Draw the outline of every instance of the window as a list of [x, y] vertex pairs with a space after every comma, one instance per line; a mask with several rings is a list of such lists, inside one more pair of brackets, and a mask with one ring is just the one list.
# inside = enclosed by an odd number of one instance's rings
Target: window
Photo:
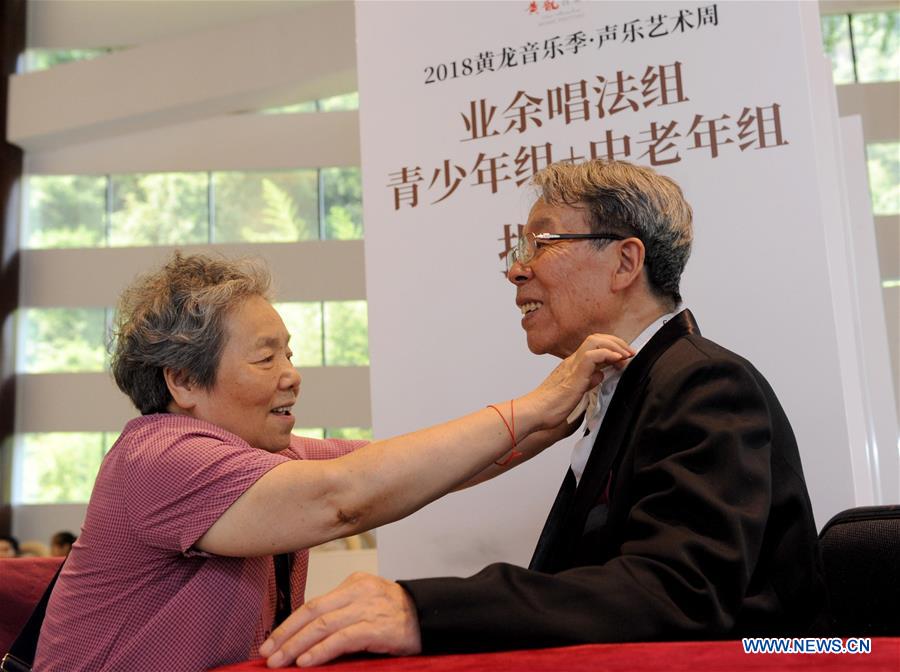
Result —
[[25, 51], [20, 72], [30, 72], [44, 70], [67, 63], [93, 59], [119, 50], [115, 48], [99, 48], [97, 49], [73, 49], [69, 50], [49, 49], [30, 49]]
[[366, 301], [336, 301], [332, 302], [307, 302], [277, 303], [273, 305], [281, 316], [291, 336], [291, 348], [294, 354], [295, 366], [365, 366], [369, 365]]
[[351, 440], [372, 440], [372, 434], [371, 429], [367, 428], [349, 427], [351, 428], [294, 428], [293, 434], [304, 437], [321, 439], [324, 438], [335, 438]]
[[205, 243], [209, 240], [208, 230], [209, 214], [208, 191], [209, 178], [207, 173], [155, 173], [149, 174], [115, 175], [110, 177], [111, 205], [108, 214], [109, 221], [107, 246], [143, 246]]
[[853, 52], [850, 39], [850, 23], [847, 15], [824, 15], [821, 20], [823, 41], [825, 53], [831, 58], [834, 83], [839, 84], [851, 83], [855, 81]]
[[[822, 16], [821, 21], [824, 50], [831, 58], [835, 84], [839, 86], [847, 84], [862, 84], [900, 81], [900, 11], [839, 14]], [[887, 142], [870, 143], [866, 148], [868, 173], [873, 214], [880, 217], [900, 214], [900, 144], [889, 137]], [[864, 115], [864, 125], [890, 117], [890, 113], [875, 106]], [[896, 290], [898, 279], [883, 267], [882, 286], [887, 289]], [[889, 234], [880, 239], [881, 244], [895, 249], [896, 234]], [[878, 227], [883, 233], [896, 226], [895, 222], [883, 221]], [[885, 294], [886, 307], [897, 303], [893, 294]], [[889, 318], [889, 339], [893, 342], [897, 340]], [[896, 249], [889, 252], [896, 259]], [[894, 263], [888, 263], [887, 268], [895, 267]], [[848, 92], [853, 96], [860, 95], [855, 92]]]
[[103, 457], [118, 437], [118, 433], [74, 432], [53, 432], [49, 433], [28, 433], [17, 436], [19, 447], [17, 463], [21, 466], [21, 472], [14, 485], [14, 498], [17, 502], [30, 504], [51, 503], [87, 502], [98, 470]]
[[323, 343], [322, 302], [295, 302], [293, 303], [275, 303], [274, 306], [280, 315], [291, 337], [290, 344], [291, 349], [294, 354], [293, 362], [296, 367], [321, 366], [323, 363]]
[[364, 366], [369, 364], [367, 320], [367, 305], [365, 301], [348, 301], [344, 302], [324, 302], [324, 364], [330, 366]]
[[360, 169], [330, 167], [321, 169], [263, 172], [238, 172], [156, 173], [101, 176], [31, 176], [26, 179], [26, 200], [22, 229], [23, 248], [113, 247], [242, 242], [290, 242], [323, 238], [342, 240], [363, 238]]
[[268, 173], [252, 172], [234, 172], [214, 173], [212, 179], [213, 183], [215, 210], [213, 239], [217, 242], [286, 242], [319, 238], [319, 220], [317, 170], [300, 170]]
[[370, 428], [325, 428], [325, 436], [328, 438], [337, 438], [353, 440], [372, 440], [372, 432]]
[[101, 308], [24, 308], [17, 311], [18, 343], [16, 369], [18, 373], [91, 372], [103, 371], [107, 364], [106, 329], [108, 310]]
[[[17, 312], [18, 340], [19, 344], [16, 371], [20, 373], [74, 373], [99, 372], [108, 369], [108, 345], [113, 314], [113, 308], [23, 308]], [[324, 302], [278, 302], [273, 305], [280, 314], [291, 337], [294, 364], [299, 367], [338, 366], [365, 366], [369, 365], [368, 352], [367, 308], [365, 300]]]
[[107, 203], [108, 181], [106, 177], [88, 176], [30, 176], [25, 182], [25, 197], [26, 207], [23, 215], [22, 242], [24, 248], [60, 248], [101, 246], [106, 239]]
[[323, 238], [330, 239], [358, 239], [363, 237], [362, 220], [362, 200], [361, 177], [359, 168], [325, 168], [320, 171], [324, 225]]
[[887, 215], [900, 214], [900, 141], [892, 143], [877, 143], [868, 145], [866, 149], [869, 180], [872, 199], [873, 215]]
[[823, 16], [821, 20], [823, 41], [826, 54], [831, 58], [835, 84], [859, 83], [900, 80], [900, 11]]
[[860, 14], [851, 15], [851, 24], [857, 68], [857, 82], [900, 81], [900, 11]]
[[358, 92], [353, 92], [315, 101], [308, 101], [282, 106], [267, 108], [260, 113], [269, 114], [308, 113], [322, 111], [338, 111], [355, 110], [359, 108]]

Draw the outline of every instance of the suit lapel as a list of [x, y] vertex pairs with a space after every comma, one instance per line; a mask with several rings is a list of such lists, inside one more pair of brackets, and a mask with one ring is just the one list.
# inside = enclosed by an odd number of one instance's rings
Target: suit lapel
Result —
[[[596, 436], [593, 448], [578, 486], [573, 495], [568, 497], [563, 508], [560, 501], [566, 486], [565, 480], [547, 520], [529, 568], [547, 572], [558, 571], [569, 566], [577, 543], [581, 537], [587, 517], [610, 478], [610, 468], [621, 451], [626, 433], [632, 425], [634, 415], [638, 408], [636, 404], [648, 382], [651, 369], [661, 355], [677, 340], [692, 333], [699, 334], [699, 328], [690, 311], [684, 310], [665, 323], [633, 359], [624, 371]], [[574, 477], [570, 469], [565, 479], [571, 476], [574, 486]]]

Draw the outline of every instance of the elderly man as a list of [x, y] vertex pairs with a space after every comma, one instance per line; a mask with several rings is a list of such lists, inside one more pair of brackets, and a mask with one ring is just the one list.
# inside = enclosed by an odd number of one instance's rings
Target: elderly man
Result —
[[522, 238], [509, 255], [508, 278], [514, 284], [530, 351], [565, 357], [590, 333], [608, 333], [626, 340], [637, 353], [623, 371], [609, 370], [601, 386], [588, 395], [585, 427], [528, 569], [499, 562], [468, 578], [437, 578], [395, 582], [360, 574], [294, 613], [262, 650], [274, 667], [296, 660], [306, 666], [357, 650], [402, 654], [476, 651], [639, 640], [707, 639], [810, 632], [824, 613], [824, 585], [812, 513], [794, 435], [775, 394], [761, 374], [746, 360], [702, 337], [691, 312], [681, 309], [679, 281], [692, 245], [692, 213], [677, 184], [651, 170], [622, 162], [593, 161], [578, 165], [554, 164], [534, 177], [540, 196], [532, 209]]

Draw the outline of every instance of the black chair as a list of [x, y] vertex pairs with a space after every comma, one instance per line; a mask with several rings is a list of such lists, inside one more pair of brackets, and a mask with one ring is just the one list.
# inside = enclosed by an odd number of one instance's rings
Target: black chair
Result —
[[824, 527], [819, 535], [820, 544], [834, 623], [834, 634], [842, 636], [900, 636], [900, 505], [852, 508], [835, 515]]

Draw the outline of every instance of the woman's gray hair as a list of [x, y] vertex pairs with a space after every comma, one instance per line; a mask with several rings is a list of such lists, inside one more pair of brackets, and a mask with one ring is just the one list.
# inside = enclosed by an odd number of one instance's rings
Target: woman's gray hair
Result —
[[621, 161], [609, 161], [597, 159], [578, 164], [555, 163], [537, 173], [531, 181], [547, 204], [586, 207], [589, 213], [591, 232], [612, 232], [639, 238], [645, 246], [645, 264], [651, 289], [673, 308], [681, 301], [679, 285], [681, 275], [689, 257], [693, 238], [692, 225], [692, 209], [686, 201], [680, 188], [674, 181], [648, 168]]
[[229, 260], [200, 255], [183, 255], [178, 251], [162, 269], [141, 277], [123, 292], [119, 302], [113, 339], [111, 369], [117, 384], [143, 415], [166, 412], [172, 399], [163, 373], [166, 368], [181, 372], [189, 382], [207, 390], [214, 385], [221, 356], [227, 339], [225, 319], [230, 311], [252, 295], [267, 298], [272, 281], [269, 272], [261, 263], [249, 260]]

